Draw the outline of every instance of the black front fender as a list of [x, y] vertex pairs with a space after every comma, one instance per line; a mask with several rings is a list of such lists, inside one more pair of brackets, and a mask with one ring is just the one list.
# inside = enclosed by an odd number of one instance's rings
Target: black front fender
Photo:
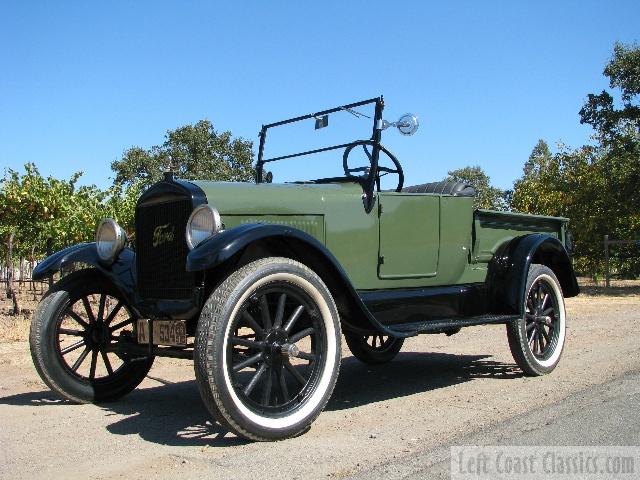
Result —
[[33, 280], [41, 280], [52, 275], [68, 265], [75, 263], [90, 265], [98, 270], [112, 281], [112, 282], [131, 303], [133, 302], [135, 287], [135, 254], [131, 249], [125, 248], [112, 265], [106, 266], [100, 260], [97, 254], [95, 242], [93, 242], [77, 244], [57, 252], [46, 258], [35, 267], [32, 276]]
[[530, 234], [512, 239], [497, 252], [489, 267], [489, 280], [495, 310], [499, 311], [503, 310], [507, 313], [523, 314], [525, 290], [529, 269], [532, 263], [540, 263], [550, 268], [558, 279], [565, 297], [572, 297], [578, 295], [580, 291], [569, 255], [563, 244], [556, 237], [546, 234]]
[[291, 238], [303, 241], [324, 254], [332, 263], [341, 268], [336, 260], [326, 247], [313, 237], [300, 230], [280, 225], [264, 224], [245, 224], [223, 232], [207, 240], [189, 253], [187, 257], [187, 271], [204, 271], [219, 265], [232, 257], [254, 242], [270, 238]]

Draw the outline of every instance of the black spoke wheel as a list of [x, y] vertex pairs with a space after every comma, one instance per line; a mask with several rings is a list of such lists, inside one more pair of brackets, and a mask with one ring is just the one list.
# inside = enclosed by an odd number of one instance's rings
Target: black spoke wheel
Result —
[[368, 364], [381, 364], [386, 363], [394, 359], [401, 349], [405, 339], [379, 334], [359, 334], [351, 332], [345, 332], [345, 339], [348, 346], [353, 355], [361, 361]]
[[151, 367], [153, 359], [144, 358], [134, 361], [120, 355], [117, 349], [118, 335], [132, 334], [136, 319], [117, 290], [101, 275], [95, 270], [81, 270], [65, 277], [52, 288], [43, 299], [33, 317], [30, 336], [30, 347], [35, 366], [44, 382], [62, 397], [75, 402], [99, 402], [117, 399], [134, 389], [144, 378]]
[[258, 413], [281, 414], [295, 408], [317, 382], [322, 371], [324, 349], [325, 327], [311, 299], [302, 289], [288, 282], [272, 282], [266, 287], [259, 289], [243, 303], [232, 327], [235, 333], [227, 347], [227, 369], [235, 388], [242, 401]]
[[524, 314], [522, 318], [507, 325], [509, 344], [514, 358], [523, 371], [530, 375], [540, 375], [548, 373], [554, 369], [559, 361], [563, 349], [566, 332], [566, 323], [564, 301], [560, 285], [553, 272], [547, 267], [540, 265], [532, 265], [529, 272], [524, 301]]
[[337, 377], [340, 358], [340, 332], [338, 314], [328, 289], [316, 274], [300, 263], [285, 258], [269, 258], [251, 263], [235, 272], [213, 292], [202, 311], [195, 343], [196, 378], [205, 405], [220, 423], [241, 436], [256, 440], [273, 440], [295, 436], [306, 430], [328, 401]]

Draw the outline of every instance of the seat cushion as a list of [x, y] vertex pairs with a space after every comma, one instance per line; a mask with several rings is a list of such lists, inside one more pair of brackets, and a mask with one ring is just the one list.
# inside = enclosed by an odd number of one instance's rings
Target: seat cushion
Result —
[[402, 188], [402, 192], [409, 193], [431, 193], [449, 195], [455, 196], [474, 197], [476, 193], [475, 189], [470, 185], [460, 182], [454, 182], [442, 181], [440, 182], [435, 182], [416, 185]]

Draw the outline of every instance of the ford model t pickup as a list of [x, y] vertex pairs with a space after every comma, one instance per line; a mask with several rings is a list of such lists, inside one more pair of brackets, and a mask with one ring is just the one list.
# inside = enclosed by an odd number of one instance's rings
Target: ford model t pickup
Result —
[[[33, 361], [44, 382], [62, 397], [75, 402], [106, 402], [129, 393], [145, 378], [156, 356], [193, 359], [197, 386], [208, 411], [223, 427], [252, 440], [277, 440], [305, 432], [327, 403], [339, 373], [342, 337], [355, 357], [366, 363], [390, 362], [399, 351], [405, 338], [421, 334], [454, 334], [463, 327], [502, 323], [516, 364], [528, 375], [543, 375], [556, 368], [564, 346], [566, 322], [564, 299], [580, 292], [570, 262], [567, 219], [473, 209], [474, 187], [462, 183], [442, 182], [405, 186], [402, 165], [381, 142], [382, 131], [392, 125], [408, 136], [418, 128], [417, 118], [408, 114], [392, 124], [382, 119], [384, 103], [381, 97], [262, 126], [254, 184], [178, 180], [169, 173], [140, 196], [135, 213], [135, 241], [129, 246], [124, 230], [109, 218], [98, 225], [95, 243], [78, 244], [56, 253], [37, 265], [33, 278], [44, 278], [75, 262], [84, 266], [58, 281], [43, 299], [33, 317], [30, 339]], [[345, 111], [361, 117], [356, 108], [372, 108], [373, 130], [370, 138], [279, 157], [264, 158], [267, 133], [275, 127], [307, 121], [324, 128], [330, 115]], [[265, 169], [272, 161], [337, 152], [340, 176], [277, 184]], [[396, 183], [391, 190], [381, 189], [381, 176]], [[363, 164], [354, 164], [357, 151]]]

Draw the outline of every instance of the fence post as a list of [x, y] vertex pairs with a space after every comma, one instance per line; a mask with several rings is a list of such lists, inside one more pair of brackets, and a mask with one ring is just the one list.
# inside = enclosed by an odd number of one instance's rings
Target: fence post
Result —
[[609, 237], [608, 235], [604, 235], [604, 246], [605, 268], [605, 287], [608, 288], [610, 287], [610, 281], [609, 258]]

